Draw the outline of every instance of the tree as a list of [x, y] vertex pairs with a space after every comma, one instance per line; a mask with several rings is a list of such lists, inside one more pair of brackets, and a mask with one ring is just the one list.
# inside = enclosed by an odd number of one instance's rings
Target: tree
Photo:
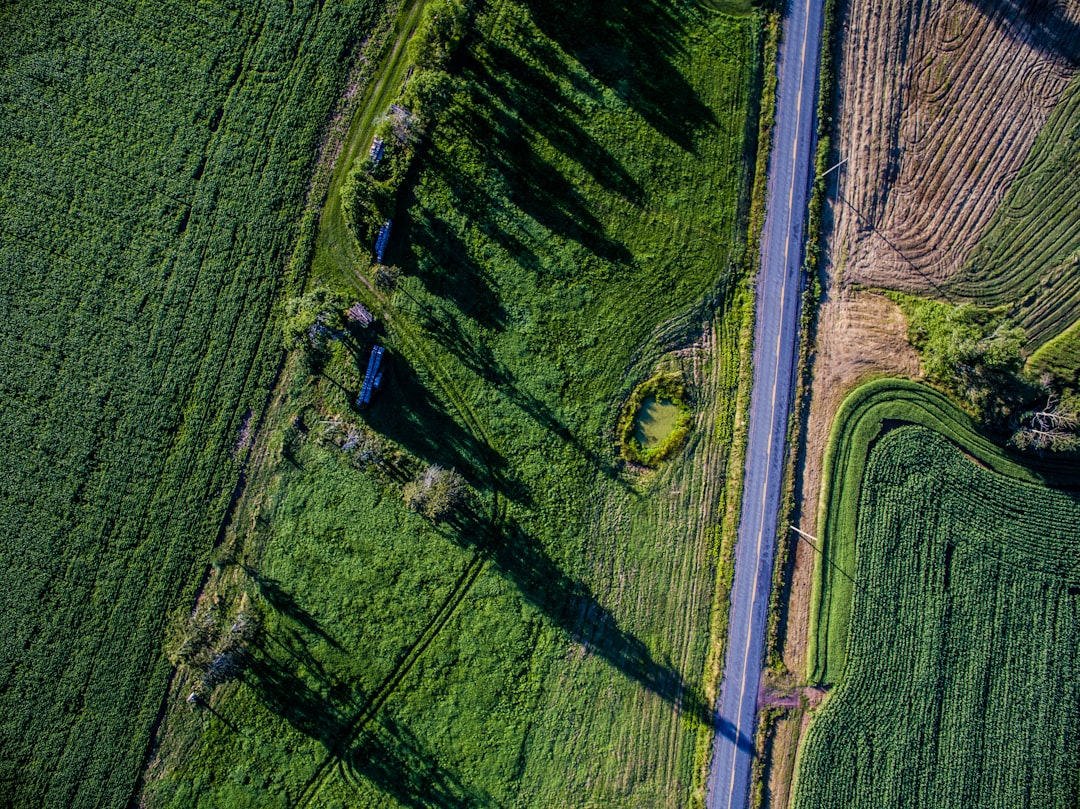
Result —
[[[1020, 426], [1013, 434], [1010, 440], [1012, 445], [1022, 450], [1061, 452], [1080, 449], [1080, 415], [1062, 406], [1060, 394], [1053, 390], [1047, 390], [1045, 406], [1040, 409], [1026, 412], [1021, 418]], [[1048, 382], [1044, 377], [1043, 386], [1049, 388]]]
[[969, 304], [952, 307], [933, 302], [921, 302], [909, 313], [909, 340], [919, 350], [922, 367], [926, 376], [950, 389], [969, 404], [988, 424], [1002, 428], [1011, 421], [1016, 410], [1031, 398], [1030, 387], [1021, 377], [1023, 362], [1022, 348], [1026, 339], [1025, 331], [997, 313], [979, 309]]
[[466, 480], [454, 469], [447, 470], [437, 465], [432, 464], [419, 476], [405, 486], [403, 494], [406, 503], [411, 510], [417, 511], [437, 522], [445, 519], [464, 503], [467, 491]]
[[395, 289], [401, 274], [400, 268], [395, 265], [379, 265], [375, 271], [374, 280], [377, 287], [385, 292], [391, 292]]
[[283, 338], [286, 349], [301, 349], [309, 365], [316, 365], [325, 358], [329, 340], [345, 329], [345, 322], [343, 312], [345, 302], [325, 287], [318, 287], [303, 295], [286, 301], [283, 328]]

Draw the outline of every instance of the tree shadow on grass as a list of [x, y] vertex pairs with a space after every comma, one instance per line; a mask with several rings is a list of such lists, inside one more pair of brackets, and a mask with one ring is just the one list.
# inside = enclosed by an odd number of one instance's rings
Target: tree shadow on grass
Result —
[[491, 485], [489, 471], [496, 472], [505, 466], [504, 460], [456, 421], [418, 378], [410, 365], [400, 355], [387, 355], [384, 360], [383, 385], [371, 404], [362, 411], [366, 421], [372, 429], [397, 443], [409, 453], [427, 463], [455, 468], [480, 489]]
[[340, 644], [324, 631], [318, 621], [298, 603], [293, 595], [283, 588], [278, 580], [260, 574], [258, 570], [248, 565], [242, 565], [243, 570], [255, 584], [259, 593], [266, 601], [273, 611], [286, 618], [327, 643], [338, 652], [342, 650]]
[[455, 538], [485, 543], [478, 549], [486, 553], [499, 572], [515, 585], [525, 600], [534, 606], [573, 640], [626, 676], [671, 705], [681, 714], [687, 715], [710, 727], [715, 720], [710, 706], [699, 688], [687, 682], [670, 662], [657, 659], [642, 640], [620, 626], [612, 612], [601, 604], [585, 584], [570, 577], [552, 560], [539, 541], [515, 523], [510, 522], [494, 534], [477, 514], [466, 511], [457, 519]]
[[[551, 407], [521, 388], [511, 371], [497, 359], [485, 341], [467, 333], [461, 324], [461, 314], [450, 307], [442, 305], [440, 299], [424, 300], [403, 289], [398, 293], [408, 300], [408, 316], [416, 321], [441, 347], [455, 356], [465, 367], [491, 385], [523, 413], [550, 434], [569, 445], [607, 478], [617, 483], [629, 492], [634, 491], [621, 475], [617, 466], [590, 448], [568, 428]], [[499, 483], [501, 492], [516, 502], [526, 503], [530, 500], [521, 486], [517, 486], [509, 476], [506, 464], [500, 463], [492, 472]]]
[[252, 657], [242, 679], [267, 709], [287, 722], [297, 731], [321, 744], [328, 752], [347, 747], [337, 760], [346, 781], [357, 787], [362, 780], [405, 807], [444, 807], [448, 809], [494, 806], [495, 802], [483, 792], [465, 784], [457, 774], [442, 765], [403, 724], [386, 715], [377, 716], [357, 731], [355, 719], [366, 701], [363, 695], [325, 677], [317, 677], [312, 681], [297, 674], [293, 659], [279, 655], [275, 645], [263, 643]]
[[535, 22], [548, 37], [577, 58], [594, 79], [608, 88], [646, 120], [652, 128], [685, 150], [692, 151], [694, 137], [697, 132], [716, 123], [714, 114], [672, 62], [686, 52], [686, 29], [679, 12], [679, 4], [656, 0], [526, 0]]
[[394, 798], [403, 806], [411, 808], [438, 807], [448, 809], [466, 809], [470, 807], [493, 807], [497, 805], [493, 798], [480, 790], [466, 785], [458, 775], [440, 764], [405, 726], [389, 717], [384, 717], [362, 732], [342, 759], [342, 766], [348, 778], [366, 780]]
[[507, 314], [492, 283], [472, 259], [469, 249], [451, 225], [422, 208], [420, 217], [410, 220], [409, 232], [412, 240], [423, 245], [426, 253], [419, 276], [431, 294], [453, 302], [458, 310], [486, 329], [501, 330], [505, 327]]

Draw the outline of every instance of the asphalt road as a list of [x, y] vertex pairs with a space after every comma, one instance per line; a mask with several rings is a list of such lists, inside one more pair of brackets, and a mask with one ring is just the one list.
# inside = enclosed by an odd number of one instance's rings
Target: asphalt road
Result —
[[717, 727], [708, 793], [708, 809], [745, 809], [748, 802], [756, 709], [763, 663], [766, 621], [789, 411], [793, 396], [804, 229], [813, 160], [815, 114], [822, 24], [823, 0], [790, 0], [779, 55], [777, 109], [769, 171], [760, 273], [757, 285], [754, 367], [742, 512], [736, 547], [727, 654], [717, 714]]

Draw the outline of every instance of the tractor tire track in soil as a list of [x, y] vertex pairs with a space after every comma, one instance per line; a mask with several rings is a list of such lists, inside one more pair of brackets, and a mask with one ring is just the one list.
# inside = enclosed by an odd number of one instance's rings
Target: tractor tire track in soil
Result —
[[1080, 18], [1080, 4], [1070, 1], [1068, 10], [1055, 18], [1047, 11], [1034, 12], [1019, 2], [983, 3], [976, 0], [885, 0], [881, 3], [849, 3], [844, 12], [840, 65], [840, 109], [834, 140], [840, 156], [848, 158], [836, 193], [847, 204], [836, 207], [833, 253], [846, 255], [845, 281], [914, 291], [931, 290], [957, 276], [1028, 156], [1037, 136], [1077, 70], [1076, 58], [1068, 48], [1051, 47], [1045, 29], [1076, 30], [1073, 18]]

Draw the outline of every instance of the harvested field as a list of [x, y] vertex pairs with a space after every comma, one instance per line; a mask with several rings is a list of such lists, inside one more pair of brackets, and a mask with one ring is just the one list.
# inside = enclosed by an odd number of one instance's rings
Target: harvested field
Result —
[[1040, 132], [1076, 70], [1080, 2], [1035, 6], [1015, 0], [1000, 3], [960, 0], [890, 0], [884, 3], [850, 4], [843, 25], [839, 116], [835, 141], [840, 155], [849, 159], [840, 181], [833, 248], [848, 253], [845, 281], [947, 295], [946, 282], [956, 276], [1024, 164]]
[[1033, 345], [1042, 345], [1077, 321], [1080, 311], [1080, 208], [1075, 204], [1080, 192], [1080, 80], [1074, 80], [1041, 132], [1030, 155], [983, 236], [959, 274], [947, 285], [950, 293], [989, 306], [1019, 302], [1018, 319]]

